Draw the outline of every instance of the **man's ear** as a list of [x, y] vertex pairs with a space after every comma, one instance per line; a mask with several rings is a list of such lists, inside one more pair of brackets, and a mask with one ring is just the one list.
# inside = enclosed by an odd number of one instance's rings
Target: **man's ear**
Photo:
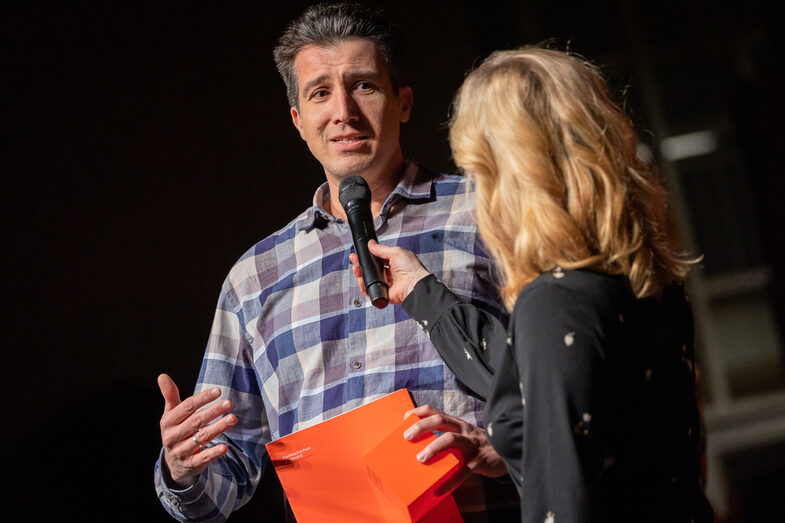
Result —
[[297, 129], [300, 134], [301, 138], [304, 139], [302, 125], [300, 121], [300, 116], [298, 110], [296, 106], [292, 106], [290, 109], [291, 118], [294, 125]]
[[413, 93], [411, 87], [407, 86], [399, 88], [398, 93], [398, 97], [401, 104], [401, 123], [404, 123], [408, 121], [410, 117], [413, 101]]

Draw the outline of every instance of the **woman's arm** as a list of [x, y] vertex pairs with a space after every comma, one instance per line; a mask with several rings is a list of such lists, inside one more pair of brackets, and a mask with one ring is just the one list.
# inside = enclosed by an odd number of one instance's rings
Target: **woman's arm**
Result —
[[[400, 247], [388, 247], [372, 241], [368, 243], [370, 252], [386, 261], [389, 289], [389, 300], [391, 304], [401, 304], [404, 311], [424, 329], [444, 361], [461, 382], [482, 398], [487, 398], [493, 375], [491, 354], [494, 347], [502, 347], [506, 338], [506, 327], [493, 315], [461, 300], [426, 270], [414, 253]], [[355, 254], [350, 254], [354, 274], [361, 289], [365, 292], [361, 273]]]
[[426, 331], [443, 360], [460, 381], [485, 400], [489, 396], [494, 371], [491, 363], [493, 351], [505, 346], [506, 330], [502, 323], [491, 314], [471, 304], [464, 303], [434, 276], [430, 275], [420, 280], [402, 304], [403, 309]]

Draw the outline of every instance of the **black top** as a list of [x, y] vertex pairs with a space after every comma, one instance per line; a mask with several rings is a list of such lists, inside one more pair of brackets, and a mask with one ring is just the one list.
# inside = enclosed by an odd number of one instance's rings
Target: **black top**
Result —
[[495, 449], [502, 456], [520, 492], [523, 522], [700, 522], [713, 521], [713, 513], [701, 489], [701, 426], [695, 391], [692, 311], [682, 286], [671, 285], [658, 297], [636, 300], [624, 278], [584, 270], [556, 271], [542, 275], [526, 286], [518, 298], [506, 331], [499, 321], [472, 306], [463, 303], [432, 276], [420, 281], [403, 304], [405, 310], [427, 330], [446, 363], [467, 386], [487, 399], [486, 430]]

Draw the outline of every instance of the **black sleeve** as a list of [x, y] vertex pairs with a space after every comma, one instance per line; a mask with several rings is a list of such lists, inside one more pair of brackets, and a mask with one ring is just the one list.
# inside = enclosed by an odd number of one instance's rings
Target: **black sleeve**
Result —
[[443, 360], [460, 381], [483, 399], [488, 397], [494, 370], [491, 365], [493, 348], [502, 349], [506, 335], [506, 330], [502, 322], [491, 314], [472, 305], [463, 302], [431, 274], [418, 282], [402, 304], [404, 311], [417, 322], [427, 333]]
[[601, 320], [593, 302], [562, 287], [549, 285], [535, 287], [520, 296], [511, 321], [511, 350], [521, 382], [509, 385], [520, 390], [518, 397], [523, 404], [523, 423], [519, 443], [522, 448], [519, 470], [523, 472], [521, 494], [522, 502], [522, 522], [539, 522], [553, 520], [560, 522], [583, 522], [592, 519], [588, 478], [591, 465], [596, 459], [596, 445], [592, 426], [597, 415], [593, 401], [593, 382], [600, 363], [601, 350], [596, 328]]

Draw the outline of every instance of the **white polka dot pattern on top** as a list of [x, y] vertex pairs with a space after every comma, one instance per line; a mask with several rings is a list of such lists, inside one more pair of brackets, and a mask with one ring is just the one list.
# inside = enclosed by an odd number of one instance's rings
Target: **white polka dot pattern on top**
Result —
[[[499, 402], [490, 408], [486, 434], [509, 463], [512, 477], [526, 477], [519, 485], [535, 522], [556, 523], [556, 509], [562, 520], [587, 521], [592, 515], [578, 512], [597, 485], [609, 485], [621, 492], [631, 492], [630, 485], [647, 477], [646, 467], [628, 467], [630, 460], [626, 445], [631, 443], [647, 449], [645, 460], [665, 437], [694, 461], [701, 434], [692, 409], [671, 409], [660, 416], [657, 406], [670, 397], [691, 401], [692, 382], [686, 371], [695, 363], [690, 335], [692, 322], [681, 295], [665, 292], [657, 299], [635, 300], [624, 278], [579, 271], [554, 269], [534, 282], [521, 295], [507, 328], [494, 336], [507, 334], [509, 370], [494, 391]], [[669, 507], [646, 506], [653, 521], [690, 520], [700, 500], [688, 499], [667, 484], [672, 476], [686, 487], [698, 484], [698, 477], [667, 450], [655, 458], [662, 466], [665, 490], [675, 494], [661, 504]], [[532, 441], [554, 445], [562, 440], [567, 448], [552, 459], [533, 458], [535, 451], [528, 453], [525, 471], [520, 453]], [[643, 505], [633, 492], [622, 499], [601, 500], [603, 514], [619, 514]], [[566, 377], [554, 394], [553, 381], [527, 375], [527, 370], [550, 365]], [[578, 496], [564, 478], [575, 477], [587, 472], [592, 479]], [[626, 410], [618, 426], [603, 423], [604, 413]], [[640, 414], [668, 430], [667, 437], [657, 433], [639, 419]], [[598, 399], [592, 386], [601, 379], [609, 394]], [[453, 351], [455, 347], [468, 347], [459, 341], [451, 344], [455, 361], [468, 365], [474, 364]], [[662, 517], [675, 505], [679, 504], [677, 518]], [[538, 491], [546, 481], [553, 496]], [[633, 393], [635, 406], [625, 415]], [[679, 390], [663, 390], [672, 383]], [[556, 417], [551, 413], [563, 411], [566, 415]], [[482, 335], [475, 343], [483, 347]], [[615, 455], [625, 459], [616, 464]], [[695, 521], [707, 521], [702, 514]], [[590, 462], [590, 470], [580, 468]], [[515, 394], [516, 378], [519, 394]]]
[[588, 436], [590, 432], [590, 428], [591, 416], [589, 413], [584, 413], [581, 420], [576, 424], [573, 428], [574, 433], [578, 436]]

